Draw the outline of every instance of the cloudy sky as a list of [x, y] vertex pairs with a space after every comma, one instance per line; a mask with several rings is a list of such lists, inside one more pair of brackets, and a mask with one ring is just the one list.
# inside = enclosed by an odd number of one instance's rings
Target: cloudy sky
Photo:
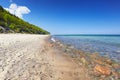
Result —
[[47, 30], [53, 34], [120, 34], [120, 0], [0, 0], [0, 5], [1, 5], [7, 10], [11, 13], [25, 20], [26, 21], [41, 27]]
[[[25, 14], [29, 14], [30, 12], [30, 10], [25, 6], [18, 6], [17, 4], [13, 3], [11, 4], [10, 5], [8, 8], [5, 8], [6, 10], [10, 12], [10, 13], [15, 15], [18, 16], [18, 17], [23, 19], [23, 15]], [[12, 2], [11, 0], [10, 2]]]

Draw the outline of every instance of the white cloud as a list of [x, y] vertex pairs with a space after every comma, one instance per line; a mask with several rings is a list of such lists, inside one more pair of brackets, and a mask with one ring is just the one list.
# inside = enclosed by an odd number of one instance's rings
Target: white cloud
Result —
[[9, 8], [5, 8], [6, 10], [10, 12], [10, 13], [15, 15], [19, 17], [19, 18], [23, 18], [24, 13], [25, 14], [29, 14], [31, 11], [25, 6], [18, 6], [18, 5], [14, 3], [10, 5]]

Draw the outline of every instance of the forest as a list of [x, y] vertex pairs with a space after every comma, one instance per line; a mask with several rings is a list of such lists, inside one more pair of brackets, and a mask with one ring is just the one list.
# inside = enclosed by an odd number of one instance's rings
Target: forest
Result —
[[21, 19], [16, 16], [11, 14], [7, 11], [1, 6], [0, 7], [0, 33], [21, 33], [36, 34], [49, 34], [51, 33], [35, 25], [29, 23]]

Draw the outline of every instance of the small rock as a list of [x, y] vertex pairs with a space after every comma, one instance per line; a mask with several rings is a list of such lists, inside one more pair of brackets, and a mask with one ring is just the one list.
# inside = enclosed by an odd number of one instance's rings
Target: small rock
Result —
[[83, 64], [86, 64], [87, 63], [86, 59], [82, 57], [81, 60]]
[[101, 75], [101, 78], [105, 78], [106, 76], [105, 75]]
[[97, 59], [94, 59], [94, 62], [98, 64], [104, 65], [105, 63], [104, 62]]
[[116, 63], [117, 64], [113, 64], [113, 68], [118, 69], [120, 69], [120, 65]]
[[64, 46], [62, 45], [64, 44], [60, 44], [60, 47]]
[[106, 60], [106, 64], [107, 63], [110, 65], [112, 65], [112, 61], [113, 60], [110, 59]]
[[50, 47], [53, 47], [53, 44], [52, 43], [47, 45]]
[[100, 77], [100, 73], [96, 71], [94, 71], [94, 76], [99, 77]]
[[105, 66], [97, 65], [94, 67], [94, 71], [96, 71], [100, 73], [100, 74], [107, 75], [107, 76], [111, 74], [111, 70], [107, 67]]
[[112, 72], [113, 75], [119, 79], [120, 79], [120, 73], [114, 72]]
[[97, 53], [93, 53], [89, 56], [91, 56], [91, 58], [96, 59], [98, 59], [100, 55]]

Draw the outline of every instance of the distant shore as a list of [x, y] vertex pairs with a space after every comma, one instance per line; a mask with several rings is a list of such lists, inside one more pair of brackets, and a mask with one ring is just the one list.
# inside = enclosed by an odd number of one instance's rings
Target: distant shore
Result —
[[22, 34], [0, 34], [0, 76], [0, 80], [9, 80], [7, 79], [14, 80], [28, 80], [32, 79], [37, 80], [101, 80], [109, 80], [113, 79], [118, 80], [120, 79], [120, 64], [113, 61], [107, 58], [103, 57], [102, 57], [96, 53], [94, 54], [87, 54], [81, 51], [77, 50], [70, 46], [64, 45], [61, 43], [57, 41], [51, 40], [51, 39], [50, 35], [40, 35]]

